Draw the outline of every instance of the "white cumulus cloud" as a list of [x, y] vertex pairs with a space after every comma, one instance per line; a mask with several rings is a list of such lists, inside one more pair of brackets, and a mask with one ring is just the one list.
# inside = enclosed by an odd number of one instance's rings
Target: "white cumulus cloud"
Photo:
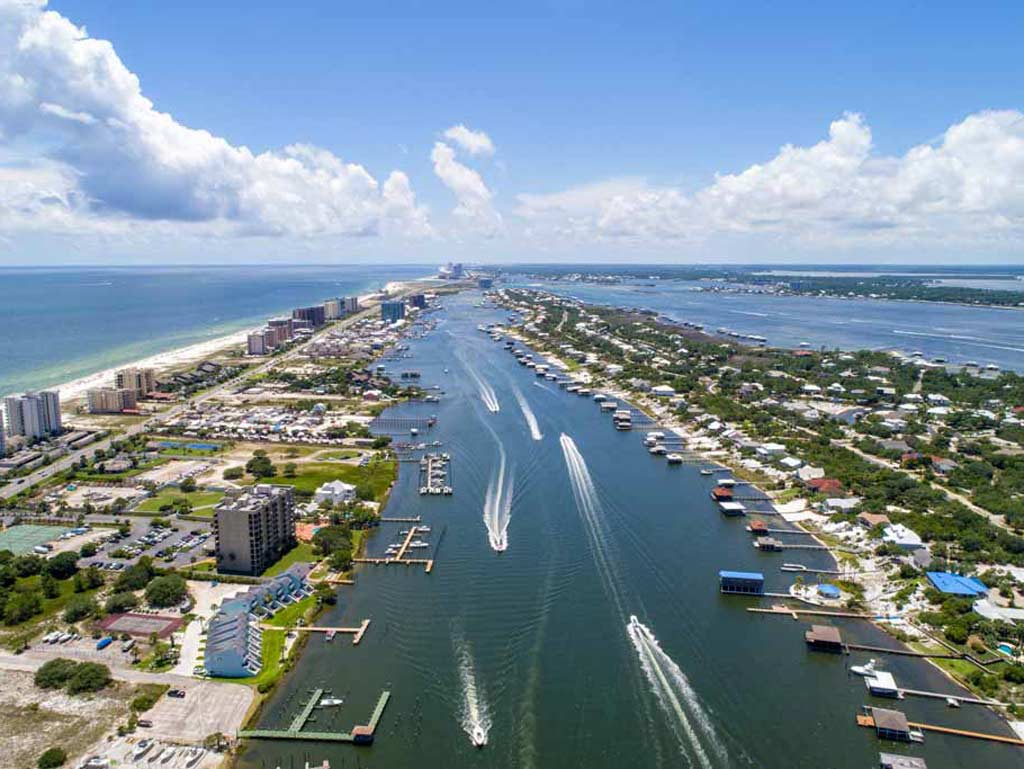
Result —
[[474, 156], [491, 156], [496, 152], [495, 147], [489, 135], [482, 131], [475, 131], [468, 128], [462, 123], [448, 128], [444, 133], [444, 137], [458, 145], [461, 149]]
[[1020, 238], [1024, 231], [1024, 114], [1016, 111], [987, 111], [973, 114], [948, 129], [937, 142], [917, 145], [898, 157], [874, 153], [871, 130], [861, 115], [848, 114], [830, 124], [828, 138], [808, 147], [783, 146], [774, 157], [737, 173], [717, 175], [711, 184], [690, 193], [676, 187], [651, 185], [637, 178], [576, 187], [552, 194], [520, 194], [516, 212], [535, 229], [592, 238], [693, 239], [719, 234], [777, 234], [798, 239], [841, 240]]
[[396, 170], [381, 184], [362, 166], [344, 161], [326, 150], [301, 143], [259, 154], [206, 131], [184, 126], [144, 97], [138, 77], [124, 66], [110, 42], [96, 39], [57, 12], [46, 10], [45, 0], [0, 0], [0, 143], [22, 149], [24, 163], [37, 170], [6, 171], [0, 193], [0, 213], [11, 224], [32, 224], [32, 210], [60, 209], [63, 217], [75, 217], [91, 223], [100, 220], [171, 222], [262, 235], [372, 235], [389, 232], [422, 236], [430, 231], [426, 210], [417, 203], [406, 175]]
[[457, 161], [455, 149], [441, 141], [435, 142], [431, 155], [434, 172], [444, 185], [454, 194], [457, 202], [452, 214], [464, 227], [474, 232], [490, 237], [498, 234], [503, 228], [502, 218], [492, 204], [493, 194], [477, 171]]

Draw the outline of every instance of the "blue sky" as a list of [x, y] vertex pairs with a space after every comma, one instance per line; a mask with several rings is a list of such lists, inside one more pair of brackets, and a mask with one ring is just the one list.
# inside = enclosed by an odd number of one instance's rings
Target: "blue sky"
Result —
[[[46, 19], [36, 0], [0, 0], [14, 41], [32, 40], [0, 68], [30, 81], [24, 103], [0, 112], [0, 170], [17, 168], [18, 199], [0, 202], [0, 258], [2, 262], [272, 259], [432, 260], [448, 254], [468, 259], [738, 261], [1021, 261], [1024, 189], [1011, 177], [1024, 166], [1020, 41], [1024, 5], [928, 3], [517, 3], [510, 7], [407, 2], [382, 4], [181, 2], [162, 4], [77, 0], [51, 2], [65, 28]], [[108, 71], [110, 55], [139, 80], [141, 96], [183, 128], [204, 130], [231, 148], [204, 147], [202, 137], [167, 135], [126, 88], [118, 99], [81, 91], [82, 72]], [[443, 132], [458, 124], [489, 138], [495, 150], [473, 154]], [[290, 177], [281, 150], [296, 143], [328, 151], [332, 158], [303, 153], [303, 178]], [[71, 25], [85, 26], [89, 42], [110, 41], [82, 58]], [[360, 166], [367, 178], [334, 167], [339, 161]], [[236, 156], [243, 145], [267, 163]], [[284, 187], [290, 192], [285, 200], [263, 196]], [[117, 135], [99, 135], [116, 118]], [[171, 145], [190, 157], [159, 149]]]

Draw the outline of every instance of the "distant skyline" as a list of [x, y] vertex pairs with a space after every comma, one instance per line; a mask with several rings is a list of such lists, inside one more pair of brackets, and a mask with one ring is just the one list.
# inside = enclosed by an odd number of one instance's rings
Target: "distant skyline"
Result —
[[183, 2], [165, 5], [93, 0], [0, 0], [0, 265], [207, 263], [630, 262], [649, 263], [1024, 264], [1024, 66], [1019, 53], [1024, 9], [1019, 3], [810, 5], [802, 3], [522, 2], [506, 6], [405, 1], [354, 8], [318, 0], [283, 5]]

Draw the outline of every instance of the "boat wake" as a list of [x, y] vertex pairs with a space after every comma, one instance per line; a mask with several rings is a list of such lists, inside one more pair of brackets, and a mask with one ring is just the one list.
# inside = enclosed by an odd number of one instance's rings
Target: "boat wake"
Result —
[[488, 532], [490, 546], [497, 552], [506, 551], [508, 544], [507, 530], [510, 522], [513, 491], [513, 479], [511, 471], [506, 478], [506, 454], [503, 447], [499, 444], [500, 459], [497, 472], [493, 474], [489, 483], [484, 502], [483, 519]]
[[459, 642], [458, 656], [459, 672], [463, 695], [463, 701], [460, 715], [462, 728], [474, 746], [480, 748], [487, 744], [491, 721], [486, 703], [477, 686], [475, 668], [468, 648], [463, 642]]
[[471, 367], [466, 367], [477, 386], [482, 401], [487, 409], [492, 413], [496, 413], [500, 411], [500, 404], [493, 388]]
[[627, 632], [638, 655], [642, 669], [659, 704], [669, 718], [671, 727], [679, 741], [684, 754], [690, 763], [711, 769], [712, 765], [708, 752], [713, 753], [723, 764], [727, 764], [728, 756], [716, 733], [711, 720], [682, 670], [662, 649], [651, 631], [632, 614], [626, 627]]
[[571, 485], [577, 508], [583, 520], [585, 529], [597, 564], [599, 574], [606, 589], [619, 610], [624, 615], [622, 595], [615, 578], [609, 553], [601, 505], [597, 490], [586, 463], [575, 442], [570, 436], [563, 433], [559, 437], [569, 476]]
[[513, 384], [513, 392], [516, 399], [525, 419], [530, 431], [532, 439], [536, 441], [542, 440], [543, 435], [539, 427], [538, 421], [533, 411], [525, 397], [518, 387]]

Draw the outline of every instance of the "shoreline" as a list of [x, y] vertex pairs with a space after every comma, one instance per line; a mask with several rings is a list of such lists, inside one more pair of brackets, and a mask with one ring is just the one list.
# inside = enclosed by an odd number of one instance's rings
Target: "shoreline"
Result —
[[[248, 335], [262, 326], [254, 326], [211, 339], [168, 350], [101, 370], [85, 376], [43, 389], [59, 391], [63, 412], [71, 402], [83, 398], [89, 389], [111, 386], [116, 372], [126, 368], [155, 368], [158, 375], [166, 370], [197, 362], [223, 352], [226, 348], [244, 345]], [[388, 282], [383, 289], [388, 293], [400, 293], [421, 282], [433, 278], [429, 276], [410, 280]], [[366, 304], [377, 292], [359, 295], [360, 304]]]

